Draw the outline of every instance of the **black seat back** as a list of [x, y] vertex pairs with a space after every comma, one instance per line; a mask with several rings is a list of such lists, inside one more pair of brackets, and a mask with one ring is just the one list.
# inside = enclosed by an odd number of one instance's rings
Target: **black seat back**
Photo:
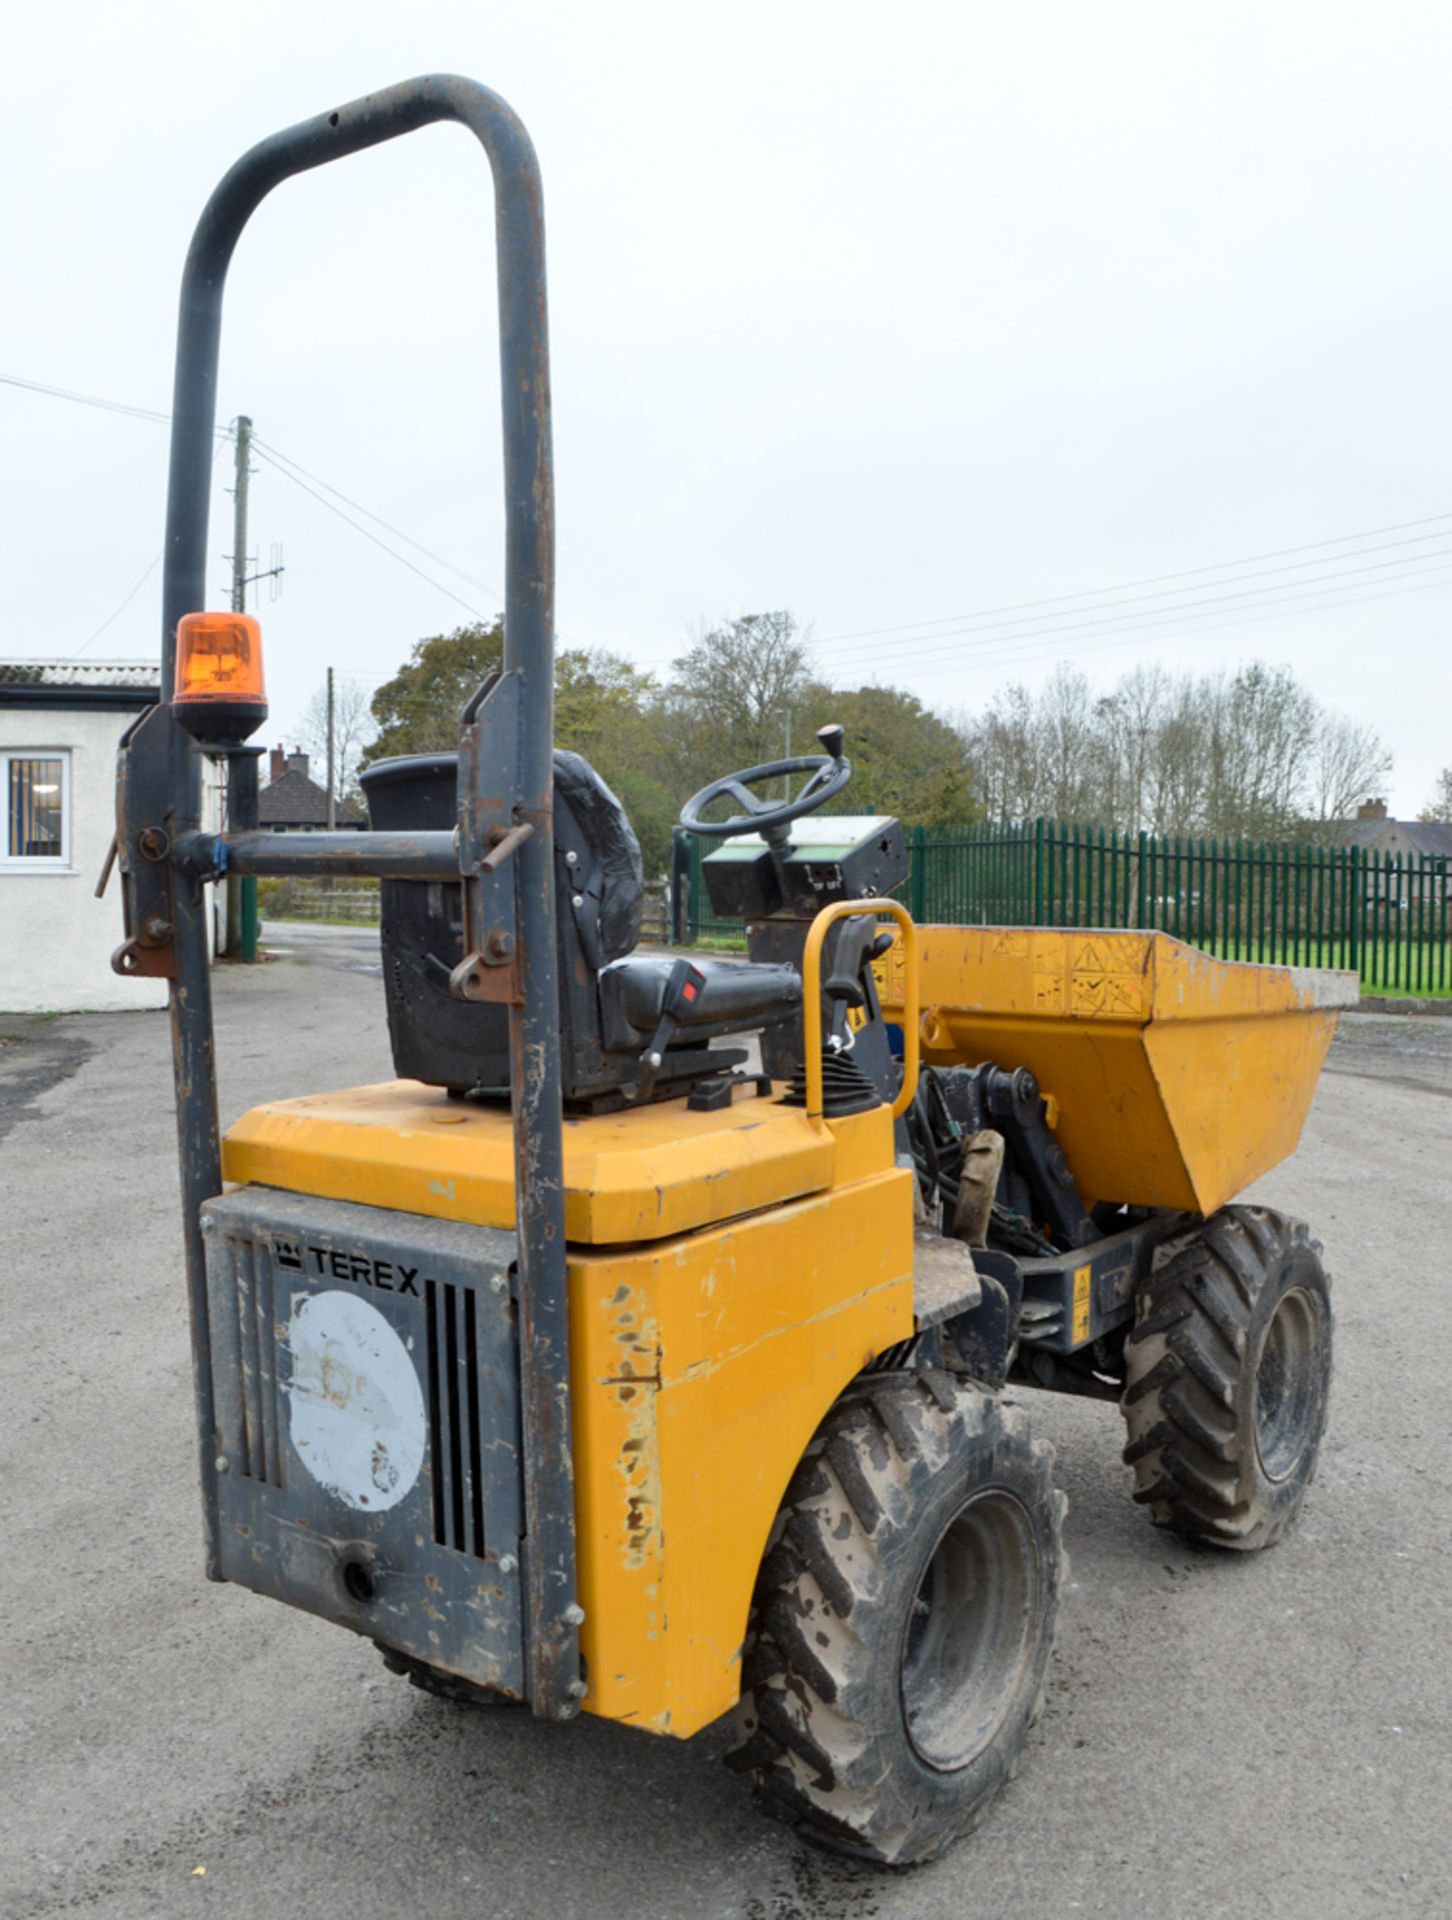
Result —
[[[555, 862], [564, 1096], [569, 1100], [586, 1100], [619, 1084], [619, 1061], [607, 1058], [601, 1042], [596, 976], [602, 967], [632, 951], [640, 935], [643, 905], [643, 870], [638, 842], [620, 801], [581, 756], [556, 749], [554, 791]], [[394, 1066], [399, 1076], [459, 1090], [506, 1094], [509, 1086], [508, 1012], [502, 1005], [461, 1002], [449, 994], [449, 974], [463, 956], [462, 889], [453, 883], [386, 880], [381, 883], [383, 969]], [[373, 829], [388, 831], [450, 831], [457, 822], [457, 753], [440, 753], [383, 760], [363, 770], [361, 780]]]

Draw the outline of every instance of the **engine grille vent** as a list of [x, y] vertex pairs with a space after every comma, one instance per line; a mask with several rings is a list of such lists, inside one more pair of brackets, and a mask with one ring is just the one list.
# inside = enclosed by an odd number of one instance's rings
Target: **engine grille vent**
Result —
[[248, 1478], [280, 1489], [283, 1485], [277, 1368], [278, 1343], [275, 1317], [273, 1268], [269, 1251], [249, 1238], [228, 1236], [227, 1245], [235, 1278], [235, 1295], [240, 1347], [241, 1426], [243, 1445], [239, 1470]]
[[430, 1280], [426, 1281], [427, 1365], [434, 1538], [437, 1544], [482, 1558], [485, 1552], [484, 1499], [476, 1296], [471, 1288]]

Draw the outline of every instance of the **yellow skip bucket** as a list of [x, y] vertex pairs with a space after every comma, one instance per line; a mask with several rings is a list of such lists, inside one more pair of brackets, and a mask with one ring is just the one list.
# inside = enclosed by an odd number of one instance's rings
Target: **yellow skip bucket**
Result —
[[[1102, 1200], [1211, 1213], [1295, 1150], [1335, 1028], [1338, 1008], [1356, 1003], [1356, 974], [1220, 961], [1158, 932], [918, 927], [922, 1059], [938, 1066], [993, 1060], [1004, 1068], [1029, 1068], [1057, 1110], [1057, 1135], [1088, 1203]], [[885, 1015], [901, 1016], [904, 997], [900, 948], [895, 945], [876, 965]]]

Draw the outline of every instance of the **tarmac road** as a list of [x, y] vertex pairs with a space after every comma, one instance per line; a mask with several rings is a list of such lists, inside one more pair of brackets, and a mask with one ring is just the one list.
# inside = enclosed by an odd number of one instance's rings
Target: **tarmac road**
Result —
[[[1316, 1224], [1337, 1284], [1339, 1355], [1327, 1450], [1301, 1525], [1278, 1549], [1250, 1560], [1196, 1553], [1153, 1531], [1130, 1501], [1114, 1408], [1043, 1396], [1034, 1414], [1058, 1448], [1073, 1565], [1047, 1703], [1022, 1768], [980, 1831], [934, 1867], [888, 1875], [815, 1855], [763, 1820], [721, 1765], [722, 1727], [679, 1746], [588, 1720], [566, 1729], [434, 1703], [385, 1673], [365, 1642], [201, 1577], [165, 1019], [140, 1013], [1, 1025], [0, 1166], [5, 1306], [0, 1361], [0, 1916], [291, 1916], [304, 1920], [547, 1916], [561, 1920], [930, 1920], [1097, 1915], [1150, 1919], [1452, 1914], [1452, 1392], [1452, 1282], [1452, 1020], [1348, 1018], [1298, 1156], [1257, 1191]], [[389, 1075], [374, 936], [362, 929], [272, 929], [289, 957], [215, 978], [224, 1121], [258, 1098]]]

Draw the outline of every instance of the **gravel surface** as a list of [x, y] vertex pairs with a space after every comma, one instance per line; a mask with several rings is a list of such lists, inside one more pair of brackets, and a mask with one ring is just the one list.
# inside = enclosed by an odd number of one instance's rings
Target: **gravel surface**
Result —
[[[1058, 1450], [1073, 1565], [1046, 1709], [1016, 1780], [978, 1834], [933, 1867], [887, 1875], [810, 1853], [760, 1818], [718, 1760], [728, 1740], [719, 1727], [678, 1745], [587, 1720], [565, 1730], [434, 1703], [383, 1672], [369, 1646], [330, 1626], [201, 1578], [165, 1016], [142, 1014], [1, 1022], [0, 1185], [8, 1298], [1, 1361], [0, 1915], [377, 1917], [550, 1916], [552, 1920], [937, 1920], [944, 1916], [1307, 1916], [1452, 1914], [1452, 1567], [1449, 1562], [1452, 1312], [1452, 1022], [1358, 1015], [1346, 1019], [1298, 1157], [1259, 1185], [1255, 1196], [1306, 1216], [1324, 1240], [1337, 1291], [1339, 1354], [1327, 1449], [1302, 1522], [1283, 1545], [1253, 1560], [1196, 1553], [1153, 1531], [1130, 1501], [1115, 1409], [1043, 1395], [1032, 1410]], [[389, 1075], [374, 935], [292, 927], [272, 931], [289, 956], [216, 981], [224, 1122], [257, 1099]]]

